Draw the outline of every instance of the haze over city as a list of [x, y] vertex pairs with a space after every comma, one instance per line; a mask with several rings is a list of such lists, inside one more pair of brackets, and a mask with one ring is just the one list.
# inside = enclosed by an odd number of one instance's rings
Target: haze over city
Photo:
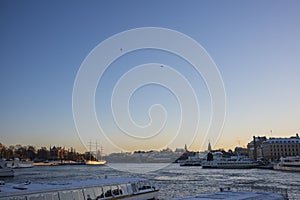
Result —
[[[123, 150], [128, 151], [183, 147], [188, 142], [190, 150], [204, 150], [207, 146], [208, 140], [212, 141], [213, 148], [223, 148], [227, 149], [246, 145], [254, 135], [289, 137], [299, 132], [300, 110], [299, 101], [300, 67], [300, 26], [299, 1], [268, 1], [188, 1], [153, 1], [149, 2], [131, 1], [93, 1], [85, 3], [76, 1], [54, 2], [44, 2], [34, 1], [20, 2], [0, 1], [0, 22], [1, 26], [0, 41], [0, 89], [1, 93], [0, 104], [0, 142], [6, 144], [29, 144], [40, 147], [52, 145], [71, 146], [80, 151], [85, 151], [85, 141], [81, 141], [83, 133], [78, 133], [73, 119], [72, 96], [75, 79], [81, 65], [91, 51], [100, 43], [110, 37], [121, 32], [136, 28], [149, 27], [158, 27], [175, 30], [192, 38], [206, 50], [216, 65], [223, 81], [226, 94], [226, 115], [223, 128], [216, 138], [205, 137], [212, 114], [211, 95], [202, 76], [195, 71], [192, 66], [181, 58], [170, 53], [158, 50], [146, 49], [129, 53], [116, 60], [104, 73], [95, 93], [95, 112], [104, 132], [118, 147], [108, 142], [106, 137], [88, 139], [96, 141], [103, 146], [105, 153]], [[156, 143], [145, 140], [140, 144], [127, 140], [118, 140], [121, 132], [114, 124], [110, 101], [114, 87], [124, 74], [135, 67], [146, 63], [163, 63], [160, 69], [152, 75], [157, 76], [172, 67], [188, 80], [198, 100], [200, 113], [199, 128], [195, 138], [185, 138], [183, 133], [177, 140], [169, 145], [169, 141], [176, 137], [176, 130], [181, 121], [180, 103], [174, 94], [166, 88], [156, 84], [143, 86], [133, 94], [128, 104], [132, 120], [141, 127], [148, 125], [154, 119], [161, 121], [167, 120], [160, 141]], [[164, 106], [166, 116], [155, 109], [153, 113], [148, 113], [150, 107], [159, 103]], [[146, 79], [150, 74], [136, 78], [139, 80]], [[179, 84], [179, 90], [186, 90]], [[192, 121], [189, 116], [183, 120]], [[123, 51], [121, 43], [119, 51]]]

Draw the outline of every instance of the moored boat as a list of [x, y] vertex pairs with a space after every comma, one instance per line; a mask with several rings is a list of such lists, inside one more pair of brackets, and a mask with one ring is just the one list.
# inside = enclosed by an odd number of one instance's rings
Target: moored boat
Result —
[[206, 153], [200, 152], [197, 153], [193, 156], [189, 156], [188, 159], [184, 160], [180, 160], [177, 162], [181, 165], [179, 166], [200, 166], [202, 165], [202, 161], [204, 161], [206, 156]]
[[180, 166], [201, 166], [201, 160], [190, 160], [189, 159], [185, 160], [179, 161]]
[[95, 161], [91, 160], [89, 160], [84, 163], [87, 165], [103, 165], [107, 162], [104, 160], [93, 160]]
[[34, 162], [33, 165], [36, 166], [58, 166], [59, 164], [59, 162], [57, 161], [46, 161], [42, 162]]
[[33, 161], [29, 161], [21, 160], [17, 158], [13, 159], [15, 160], [10, 160], [6, 161], [8, 169], [9, 168], [30, 168], [34, 166], [33, 163]]
[[[101, 146], [100, 150], [101, 148], [101, 151], [98, 151], [98, 147], [97, 149], [98, 145], [96, 141], [95, 145], [96, 144], [95, 158], [93, 159], [92, 160], [92, 155], [93, 153], [91, 149], [92, 144], [90, 141], [90, 150], [89, 155], [90, 153], [90, 159], [85, 161], [85, 164], [88, 165], [102, 165], [106, 164], [106, 161], [102, 159], [102, 153], [103, 149]], [[98, 159], [98, 154], [100, 157], [100, 159]]]
[[137, 178], [111, 178], [107, 179], [97, 179], [81, 181], [65, 182], [48, 183], [40, 184], [34, 183], [28, 184], [28, 182], [24, 184], [15, 185], [11, 184], [6, 184], [1, 187], [0, 200], [15, 199], [48, 199], [65, 200], [69, 199], [84, 200], [89, 200], [112, 199], [116, 200], [120, 199], [127, 200], [142, 200], [157, 199], [159, 190], [154, 187], [149, 183], [147, 179]]
[[258, 166], [260, 165], [256, 162], [246, 157], [242, 156], [232, 156], [229, 158], [224, 158], [220, 156], [219, 155], [216, 159], [211, 153], [209, 154], [208, 155], [207, 160], [202, 162], [202, 168], [212, 168], [231, 169], [237, 169], [254, 168]]
[[300, 172], [300, 156], [292, 156], [294, 157], [289, 157], [283, 158], [283, 156], [280, 160], [280, 162], [274, 165], [273, 168], [276, 170], [289, 171]]

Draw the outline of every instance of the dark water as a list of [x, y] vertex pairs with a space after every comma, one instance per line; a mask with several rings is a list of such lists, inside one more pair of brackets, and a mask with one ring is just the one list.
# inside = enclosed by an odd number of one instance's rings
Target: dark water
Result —
[[82, 165], [78, 166], [59, 166], [37, 167], [26, 169], [16, 169], [15, 172], [16, 176], [13, 178], [9, 178], [5, 179], [6, 182], [21, 183], [26, 180], [30, 180], [33, 182], [41, 182], [73, 180], [82, 180], [94, 178], [103, 178], [105, 175], [109, 177], [144, 177], [150, 179], [156, 186], [160, 188], [160, 199], [165, 199], [188, 196], [215, 191], [220, 187], [228, 186], [233, 187], [246, 187], [257, 186], [280, 187], [287, 188], [290, 199], [300, 199], [300, 173], [286, 172], [258, 169], [223, 169], [203, 169], [200, 167], [181, 167], [176, 164], [172, 164], [159, 170], [151, 172], [147, 172], [154, 166], [156, 167], [162, 164], [114, 164], [112, 165], [122, 170], [131, 169], [139, 169], [141, 174], [132, 173], [124, 171], [119, 171], [107, 166], [86, 166]]

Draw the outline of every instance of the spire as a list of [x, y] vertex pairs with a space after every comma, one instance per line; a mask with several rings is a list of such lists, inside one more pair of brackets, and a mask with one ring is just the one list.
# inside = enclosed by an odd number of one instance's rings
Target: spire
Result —
[[212, 148], [211, 147], [210, 140], [208, 146], [208, 151], [211, 152]]

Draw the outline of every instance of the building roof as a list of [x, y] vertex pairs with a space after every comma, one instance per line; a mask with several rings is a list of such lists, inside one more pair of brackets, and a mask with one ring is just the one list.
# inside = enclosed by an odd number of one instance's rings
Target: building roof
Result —
[[292, 137], [288, 138], [270, 138], [263, 142], [266, 143], [270, 143], [268, 144], [275, 143], [300, 143], [300, 138], [298, 137]]

